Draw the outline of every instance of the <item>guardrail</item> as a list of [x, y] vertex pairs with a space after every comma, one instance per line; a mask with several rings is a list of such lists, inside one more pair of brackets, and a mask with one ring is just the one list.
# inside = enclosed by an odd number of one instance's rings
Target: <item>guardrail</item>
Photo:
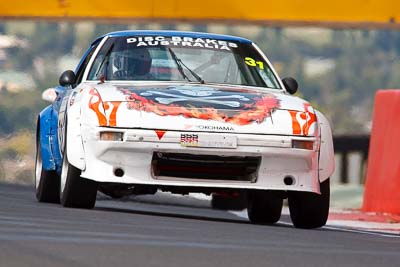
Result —
[[340, 180], [341, 183], [349, 183], [349, 153], [356, 152], [361, 154], [361, 163], [359, 167], [360, 169], [360, 175], [359, 180], [360, 184], [365, 184], [365, 174], [368, 156], [369, 147], [370, 135], [334, 135], [333, 139], [335, 154], [339, 154], [341, 163], [339, 166]]

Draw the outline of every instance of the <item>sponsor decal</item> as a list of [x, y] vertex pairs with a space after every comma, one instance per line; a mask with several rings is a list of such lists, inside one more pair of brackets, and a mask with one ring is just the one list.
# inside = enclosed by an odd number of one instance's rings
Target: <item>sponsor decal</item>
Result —
[[199, 129], [202, 130], [219, 131], [234, 131], [234, 128], [230, 126], [219, 126], [203, 125], [202, 125], [195, 126]]
[[309, 103], [305, 104], [304, 105], [305, 112], [299, 111], [289, 111], [290, 114], [292, 119], [292, 124], [293, 134], [296, 135], [308, 135], [312, 125], [317, 122], [317, 118], [315, 113], [313, 109]]
[[163, 36], [143, 36], [141, 37], [131, 37], [126, 40], [128, 44], [131, 44], [137, 47], [162, 46], [190, 47], [197, 47], [210, 49], [221, 50], [225, 50], [229, 51], [233, 48], [237, 48], [238, 47], [237, 43], [220, 40], [205, 38], [182, 37], [178, 36], [167, 37]]
[[[181, 86], [179, 87], [171, 87], [144, 89], [119, 89], [126, 97], [128, 109], [131, 109], [154, 113], [160, 116], [182, 116], [186, 118], [194, 118], [204, 120], [211, 120], [240, 125], [246, 125], [252, 123], [262, 123], [266, 118], [271, 116], [272, 112], [276, 109], [280, 107], [280, 102], [274, 95], [266, 93], [262, 93], [251, 91], [227, 90], [221, 90], [203, 86]], [[222, 128], [213, 130], [234, 130], [228, 127]]]
[[185, 124], [184, 127], [185, 130], [188, 130], [193, 128], [194, 127], [199, 130], [214, 131], [234, 131], [235, 129], [231, 126], [222, 126], [204, 125], [193, 125]]
[[[116, 126], [116, 117], [117, 111], [121, 103], [122, 102], [116, 101], [111, 101], [105, 102], [103, 103], [99, 94], [95, 88], [91, 88], [89, 92], [90, 97], [89, 102], [89, 108], [95, 112], [98, 119], [98, 122], [99, 126]], [[108, 118], [107, 119], [107, 115], [106, 111], [109, 111], [107, 110], [111, 110], [111, 111]]]
[[180, 142], [182, 146], [198, 146], [198, 143], [199, 139], [197, 134], [181, 134]]

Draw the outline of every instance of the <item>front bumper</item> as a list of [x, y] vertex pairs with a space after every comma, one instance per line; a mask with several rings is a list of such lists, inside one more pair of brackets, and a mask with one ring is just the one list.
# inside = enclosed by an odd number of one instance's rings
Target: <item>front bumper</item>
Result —
[[[181, 145], [181, 135], [184, 131], [168, 131], [160, 138], [154, 130], [131, 129], [123, 129], [98, 127], [85, 132], [83, 136], [86, 166], [82, 173], [82, 177], [100, 182], [168, 186], [201, 187], [243, 189], [262, 189], [319, 192], [318, 167], [318, 145], [316, 144], [313, 150], [299, 149], [292, 148], [292, 140], [312, 140], [318, 142], [316, 138], [292, 136], [258, 135], [227, 133], [200, 133], [211, 135], [236, 136], [237, 146], [233, 148], [219, 148], [189, 147]], [[231, 157], [257, 157], [261, 159], [255, 174], [255, 179], [244, 181], [217, 179], [197, 179], [181, 177], [160, 176], [154, 172], [152, 163], [155, 153], [171, 153], [195, 155], [203, 155]], [[99, 137], [101, 131], [117, 131], [125, 133], [122, 141], [100, 141]], [[284, 183], [285, 177], [292, 177], [294, 182], [290, 185]], [[116, 169], [123, 169], [123, 176], [114, 174]]]

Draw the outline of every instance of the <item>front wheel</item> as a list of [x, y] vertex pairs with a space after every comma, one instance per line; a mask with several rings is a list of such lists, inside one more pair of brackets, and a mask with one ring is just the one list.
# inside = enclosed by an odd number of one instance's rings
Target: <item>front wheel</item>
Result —
[[248, 192], [248, 206], [247, 210], [249, 219], [252, 223], [263, 224], [274, 224], [280, 219], [282, 210], [283, 202], [283, 197], [282, 193], [278, 191], [262, 190], [252, 190]]
[[296, 228], [301, 228], [308, 229], [317, 228], [321, 227], [325, 225], [327, 221], [329, 213], [330, 191], [330, 178], [320, 184], [321, 195], [315, 193], [307, 192], [289, 192], [288, 196], [290, 215], [293, 223]]
[[97, 183], [91, 180], [86, 179], [80, 177], [82, 171], [71, 165], [68, 160], [67, 154], [65, 149], [64, 154], [62, 168], [60, 188], [60, 196], [61, 204], [65, 207], [81, 208], [90, 209], [94, 207], [96, 201], [97, 189]]

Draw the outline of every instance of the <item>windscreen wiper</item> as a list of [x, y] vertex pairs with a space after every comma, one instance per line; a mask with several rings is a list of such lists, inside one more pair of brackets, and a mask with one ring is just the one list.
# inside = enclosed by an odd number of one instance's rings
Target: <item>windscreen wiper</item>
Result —
[[190, 83], [191, 81], [187, 76], [184, 71], [182, 67], [183, 65], [196, 79], [196, 80], [202, 84], [204, 84], [205, 83], [203, 79], [196, 73], [184, 64], [181, 59], [177, 57], [174, 51], [170, 48], [168, 48], [169, 51], [171, 55], [176, 63], [178, 67], [179, 72], [182, 74], [183, 78], [187, 79]]

